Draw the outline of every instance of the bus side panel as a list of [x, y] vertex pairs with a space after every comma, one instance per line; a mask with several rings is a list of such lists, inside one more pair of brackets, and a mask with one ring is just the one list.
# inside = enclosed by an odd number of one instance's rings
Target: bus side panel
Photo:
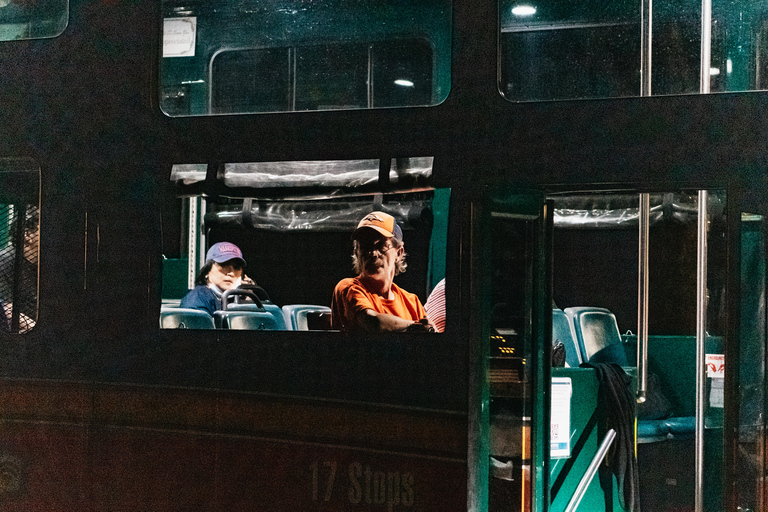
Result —
[[216, 472], [216, 439], [211, 436], [206, 436], [191, 432], [181, 432], [146, 431], [141, 429], [106, 427], [93, 434], [93, 471], [94, 511], [108, 511], [150, 510], [157, 511], [214, 510], [213, 503]]
[[15, 422], [3, 421], [0, 425], [0, 505], [4, 511], [17, 512], [43, 511], [56, 512], [67, 512], [77, 510], [88, 510], [88, 480], [86, 472], [88, 467], [87, 432], [83, 425], [24, 421]]
[[462, 460], [419, 456], [297, 442], [180, 432], [146, 432], [124, 429], [104, 429], [95, 436], [96, 454], [93, 462], [95, 510], [125, 511], [146, 510], [160, 511], [209, 510], [245, 511], [262, 510], [276, 511], [317, 510], [457, 511], [465, 509], [466, 462]]
[[254, 440], [239, 442], [234, 439], [223, 439], [220, 456], [222, 463], [219, 473], [221, 501], [219, 509], [248, 511], [257, 509], [287, 511], [303, 510], [352, 511], [366, 510], [375, 511], [460, 511], [466, 509], [466, 461], [424, 457], [363, 449]]

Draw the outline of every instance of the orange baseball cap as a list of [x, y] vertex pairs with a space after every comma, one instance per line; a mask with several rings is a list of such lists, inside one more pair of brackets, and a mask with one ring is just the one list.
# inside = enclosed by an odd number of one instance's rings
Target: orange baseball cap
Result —
[[394, 238], [399, 241], [402, 241], [402, 231], [400, 227], [397, 223], [394, 217], [386, 213], [379, 211], [375, 211], [366, 215], [359, 223], [352, 235], [352, 240], [358, 237], [362, 229], [373, 229], [388, 238]]

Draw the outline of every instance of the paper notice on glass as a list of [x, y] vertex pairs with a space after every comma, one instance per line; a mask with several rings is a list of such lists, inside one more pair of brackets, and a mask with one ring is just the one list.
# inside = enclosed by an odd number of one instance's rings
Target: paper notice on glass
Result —
[[186, 17], [182, 18], [165, 18], [163, 28], [163, 57], [190, 57], [195, 55], [196, 29], [196, 17]]
[[724, 379], [725, 375], [724, 354], [705, 354], [705, 361], [707, 369], [707, 377], [709, 378]]
[[553, 377], [551, 389], [551, 409], [550, 458], [569, 458], [571, 454], [570, 437], [570, 420], [571, 406], [572, 386], [571, 379], [566, 377]]

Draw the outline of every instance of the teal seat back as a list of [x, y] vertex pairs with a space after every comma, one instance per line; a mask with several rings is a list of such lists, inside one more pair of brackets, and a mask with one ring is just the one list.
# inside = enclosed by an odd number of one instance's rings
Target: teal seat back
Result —
[[267, 311], [226, 310], [228, 311], [217, 311], [215, 315], [218, 323], [222, 329], [239, 330], [285, 330], [285, 325], [282, 316], [276, 317], [272, 312]]
[[164, 329], [215, 329], [214, 319], [207, 312], [195, 309], [179, 308], [168, 308], [161, 311], [160, 318], [160, 327]]
[[[226, 312], [217, 312], [217, 316], [219, 313], [240, 312], [265, 312], [274, 318], [267, 323], [272, 327], [265, 327], [265, 329], [272, 330], [286, 330], [286, 322], [284, 318], [283, 311], [279, 306], [269, 302], [263, 302], [261, 309], [255, 304], [229, 304]], [[228, 327], [231, 329], [234, 327]]]
[[615, 316], [608, 309], [593, 307], [574, 307], [565, 309], [565, 313], [571, 320], [579, 349], [585, 362], [612, 362], [623, 366], [627, 365], [626, 355], [624, 351], [620, 333]]
[[331, 311], [329, 307], [317, 305], [301, 304], [295, 304], [293, 305], [285, 305], [282, 309], [286, 325], [289, 330], [310, 330], [308, 319], [308, 315], [311, 313], [323, 313], [330, 314]]

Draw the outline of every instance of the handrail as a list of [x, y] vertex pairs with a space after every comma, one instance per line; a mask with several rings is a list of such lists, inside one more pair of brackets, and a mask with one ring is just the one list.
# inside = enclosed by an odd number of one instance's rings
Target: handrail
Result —
[[638, 325], [637, 348], [637, 360], [638, 378], [636, 398], [638, 403], [646, 401], [647, 385], [648, 331], [649, 291], [649, 237], [650, 193], [641, 193], [639, 197], [639, 218], [638, 293]]
[[707, 235], [708, 217], [707, 212], [708, 194], [707, 190], [698, 190], [698, 229], [697, 252], [697, 292], [696, 297], [697, 303], [696, 326], [696, 409], [695, 432], [695, 495], [694, 508], [696, 512], [703, 512], [704, 458], [704, 419], [706, 392], [706, 334], [707, 312]]
[[566, 507], [565, 512], [574, 512], [581, 501], [599, 466], [602, 462], [616, 436], [616, 431], [610, 428], [604, 438], [599, 448], [582, 478], [574, 494]]
[[260, 310], [265, 310], [262, 302], [256, 294], [252, 291], [238, 288], [233, 288], [235, 289], [230, 289], [223, 292], [221, 300], [222, 304], [222, 310], [227, 311], [229, 306], [228, 302], [229, 296], [245, 296], [252, 299], [256, 305]]

